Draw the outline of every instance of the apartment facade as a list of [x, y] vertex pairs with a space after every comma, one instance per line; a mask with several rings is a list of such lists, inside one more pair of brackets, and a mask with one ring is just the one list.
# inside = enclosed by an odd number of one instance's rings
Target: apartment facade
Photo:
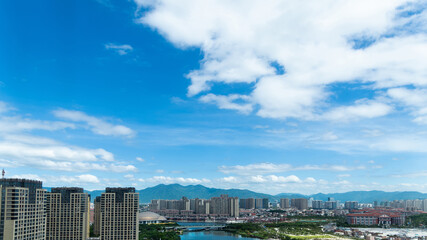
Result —
[[46, 198], [46, 190], [42, 189], [42, 182], [40, 181], [23, 179], [10, 179], [2, 178], [0, 181], [0, 198], [1, 202], [0, 207], [0, 240], [21, 240], [25, 239], [38, 240], [42, 240], [46, 239], [46, 212], [45, 208]]
[[99, 204], [99, 216], [96, 218], [99, 222], [99, 228], [100, 240], [137, 240], [139, 235], [138, 211], [139, 199], [139, 194], [135, 192], [135, 188], [106, 188], [105, 193], [102, 193], [99, 203], [95, 201], [95, 205]]
[[288, 198], [281, 198], [280, 201], [280, 208], [285, 209], [290, 208], [290, 202]]
[[299, 210], [304, 210], [308, 209], [308, 200], [304, 198], [298, 198], [296, 199], [291, 199], [291, 207], [293, 207]]
[[47, 240], [85, 240], [89, 237], [90, 227], [89, 223], [90, 209], [90, 198], [88, 194], [83, 192], [83, 188], [73, 188], [63, 187], [61, 188], [52, 188], [50, 193], [47, 193], [46, 204], [46, 214], [47, 218], [46, 237]]

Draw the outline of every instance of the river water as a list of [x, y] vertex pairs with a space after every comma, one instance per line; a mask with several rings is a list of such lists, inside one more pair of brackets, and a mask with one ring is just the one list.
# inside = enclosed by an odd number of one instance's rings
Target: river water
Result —
[[236, 235], [231, 234], [223, 231], [204, 231], [202, 232], [184, 232], [183, 236], [182, 234], [181, 236], [181, 240], [237, 240], [235, 239], [244, 240], [254, 240], [254, 238], [246, 238]]
[[[181, 236], [181, 240], [237, 240], [235, 239], [242, 240], [256, 240], [253, 238], [247, 238], [232, 234], [227, 232], [221, 231], [200, 231], [198, 232], [184, 232]], [[209, 226], [224, 225], [223, 223], [203, 222], [178, 222], [179, 225], [192, 226]]]

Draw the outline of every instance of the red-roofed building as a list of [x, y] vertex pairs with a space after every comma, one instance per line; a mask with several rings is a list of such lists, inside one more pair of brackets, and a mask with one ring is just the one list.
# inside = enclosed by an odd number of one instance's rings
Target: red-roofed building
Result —
[[364, 210], [355, 211], [351, 213], [347, 214], [347, 223], [353, 225], [405, 225], [405, 216], [404, 212], [394, 211], [389, 211], [381, 209], [362, 209]]

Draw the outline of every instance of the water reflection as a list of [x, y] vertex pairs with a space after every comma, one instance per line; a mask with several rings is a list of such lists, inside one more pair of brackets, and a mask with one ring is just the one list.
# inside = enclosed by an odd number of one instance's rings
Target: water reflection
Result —
[[206, 231], [204, 232], [185, 232], [181, 237], [182, 240], [220, 240], [218, 239], [224, 240], [237, 240], [235, 239], [244, 240], [255, 240], [252, 238], [246, 238], [238, 236], [222, 231]]

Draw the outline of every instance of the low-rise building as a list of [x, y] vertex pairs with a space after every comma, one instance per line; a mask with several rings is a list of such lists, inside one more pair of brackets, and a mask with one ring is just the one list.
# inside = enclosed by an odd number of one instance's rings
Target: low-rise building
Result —
[[353, 225], [380, 225], [378, 226], [387, 225], [385, 226], [395, 225], [402, 226], [405, 222], [405, 214], [397, 211], [392, 211], [373, 209], [364, 209], [364, 210], [347, 214], [347, 223]]

